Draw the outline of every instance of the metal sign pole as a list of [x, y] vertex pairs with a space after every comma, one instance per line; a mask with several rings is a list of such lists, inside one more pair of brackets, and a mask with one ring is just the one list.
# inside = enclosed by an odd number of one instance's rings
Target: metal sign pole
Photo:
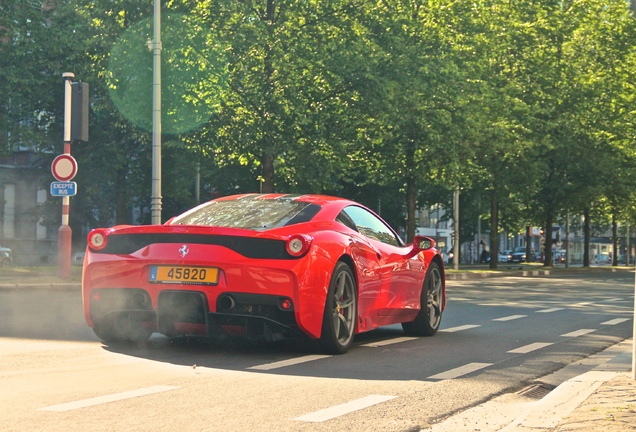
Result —
[[[58, 231], [58, 260], [57, 264], [58, 276], [61, 278], [69, 278], [71, 270], [72, 231], [69, 225], [70, 205], [70, 196], [64, 196], [62, 199], [62, 223]], [[70, 155], [71, 149], [71, 119], [72, 97], [72, 80], [75, 74], [68, 72], [62, 74], [64, 81], [65, 90], [64, 121], [64, 154]]]

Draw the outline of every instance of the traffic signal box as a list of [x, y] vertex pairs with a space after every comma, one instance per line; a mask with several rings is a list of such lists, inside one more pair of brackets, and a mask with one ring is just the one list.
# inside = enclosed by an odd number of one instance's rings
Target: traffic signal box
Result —
[[88, 83], [80, 82], [74, 82], [72, 85], [71, 120], [71, 140], [87, 142], [88, 140], [88, 123], [89, 101], [89, 87]]

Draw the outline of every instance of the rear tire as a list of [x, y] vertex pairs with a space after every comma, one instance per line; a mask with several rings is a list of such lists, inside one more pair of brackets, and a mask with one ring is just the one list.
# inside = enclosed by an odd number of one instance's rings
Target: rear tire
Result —
[[432, 262], [429, 266], [422, 290], [421, 295], [421, 309], [414, 321], [402, 323], [402, 327], [407, 335], [416, 336], [433, 336], [438, 330], [441, 322], [443, 301], [443, 281], [441, 271], [439, 267], [436, 263]]
[[355, 280], [352, 270], [345, 262], [338, 262], [333, 272], [326, 298], [325, 307], [323, 318], [322, 333], [319, 342], [323, 351], [330, 354], [343, 354], [351, 347], [356, 329], [357, 317], [357, 292]]

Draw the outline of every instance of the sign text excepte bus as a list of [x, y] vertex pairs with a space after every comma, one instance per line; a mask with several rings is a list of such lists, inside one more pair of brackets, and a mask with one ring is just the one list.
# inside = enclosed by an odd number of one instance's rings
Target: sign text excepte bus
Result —
[[57, 182], [52, 182], [50, 188], [50, 192], [52, 196], [62, 196], [60, 197], [69, 196], [75, 196], [77, 192], [77, 186], [76, 182], [65, 182], [59, 181]]

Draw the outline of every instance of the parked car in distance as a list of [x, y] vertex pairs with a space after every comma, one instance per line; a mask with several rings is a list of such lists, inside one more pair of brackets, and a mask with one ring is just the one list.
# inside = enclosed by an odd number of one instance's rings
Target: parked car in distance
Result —
[[529, 261], [530, 262], [535, 262], [537, 258], [536, 259], [536, 254], [533, 249], [530, 252], [529, 260], [526, 260], [526, 249], [527, 248], [524, 246], [513, 248], [511, 262], [516, 263], [520, 263]]
[[0, 246], [0, 267], [6, 267], [12, 265], [13, 258], [12, 255], [12, 250], [9, 248]]
[[612, 261], [610, 255], [607, 253], [602, 253], [596, 255], [594, 262], [597, 264], [603, 265], [607, 265], [611, 264]]
[[510, 250], [506, 250], [504, 251], [499, 253], [499, 257], [498, 262], [501, 263], [505, 263], [512, 262], [512, 251]]

